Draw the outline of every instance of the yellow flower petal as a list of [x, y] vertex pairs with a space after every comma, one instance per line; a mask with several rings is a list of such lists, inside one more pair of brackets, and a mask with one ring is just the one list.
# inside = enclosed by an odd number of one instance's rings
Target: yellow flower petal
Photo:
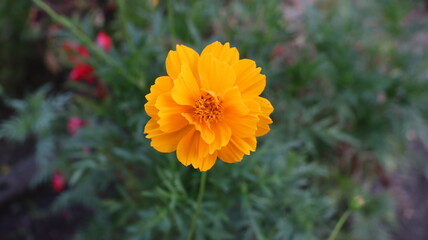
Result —
[[172, 152], [176, 150], [179, 142], [191, 129], [191, 127], [187, 126], [175, 132], [167, 133], [162, 132], [159, 128], [159, 126], [154, 119], [150, 119], [145, 128], [145, 133], [149, 135], [145, 136], [151, 140], [151, 146], [160, 152]]
[[240, 93], [239, 88], [235, 86], [235, 87], [230, 88], [225, 92], [222, 105], [224, 109], [225, 114], [232, 113], [230, 114], [237, 115], [244, 115], [248, 114], [249, 110], [249, 109], [244, 103]]
[[218, 150], [229, 143], [232, 133], [231, 129], [230, 128], [227, 124], [221, 123], [217, 123], [211, 125], [212, 132], [214, 133], [214, 139], [210, 145], [209, 143], [209, 153], [211, 154]]
[[151, 86], [150, 91], [150, 93], [145, 96], [148, 101], [145, 105], [145, 109], [148, 115], [151, 117], [157, 116], [158, 110], [155, 106], [156, 100], [158, 96], [166, 92], [169, 92], [173, 86], [173, 82], [171, 78], [167, 76], [161, 76], [163, 77], [159, 77], [155, 80], [155, 84]]
[[256, 125], [259, 120], [258, 117], [251, 115], [249, 115], [242, 117], [237, 121], [229, 120], [225, 120], [232, 131], [232, 135], [235, 135], [241, 137], [247, 137], [255, 135], [256, 129], [257, 131], [257, 127]]
[[177, 147], [177, 152], [176, 152], [178, 160], [184, 165], [187, 166], [193, 163], [197, 164], [200, 160], [208, 156], [208, 145], [201, 139], [199, 131], [191, 130], [182, 138]]
[[251, 151], [255, 151], [257, 142], [256, 141], [255, 137], [249, 138], [239, 138], [233, 137], [228, 145], [224, 147], [220, 150], [218, 152], [218, 157], [224, 162], [230, 163], [239, 162], [242, 160], [244, 155], [248, 155]]
[[254, 135], [253, 137], [243, 138], [235, 137], [230, 141], [234, 144], [236, 145], [239, 150], [245, 153], [243, 154], [249, 155], [251, 150], [253, 153], [256, 149], [257, 143], [256, 137]]
[[201, 88], [210, 91], [212, 91], [218, 94], [221, 93], [230, 88], [235, 84], [236, 79], [235, 74], [233, 68], [229, 65], [216, 59], [210, 54], [205, 54], [199, 58], [198, 67], [201, 84]]
[[181, 71], [181, 67], [182, 63], [185, 63], [189, 65], [195, 76], [197, 76], [197, 63], [199, 56], [194, 50], [186, 46], [182, 45], [177, 45], [176, 47], [176, 51], [170, 51], [166, 59], [166, 69], [168, 74], [172, 79], [176, 79], [179, 74]]
[[193, 125], [196, 130], [200, 132], [200, 135], [203, 141], [208, 144], [212, 144], [215, 139], [215, 134], [214, 132], [209, 125], [206, 124], [198, 121], [196, 120], [192, 113], [183, 113], [182, 116], [192, 125]]
[[233, 163], [242, 161], [244, 154], [243, 152], [239, 151], [239, 150], [235, 145], [231, 144], [230, 144], [225, 147], [224, 147], [219, 151], [218, 152], [218, 156], [221, 161], [228, 163]]
[[144, 133], [148, 134], [147, 137], [147, 138], [151, 138], [164, 134], [163, 132], [159, 130], [159, 126], [156, 119], [153, 118], [149, 120], [145, 127], [144, 132]]
[[216, 161], [217, 157], [217, 153], [213, 153], [215, 154], [211, 154], [204, 158], [199, 162], [199, 166], [197, 167], [193, 166], [196, 168], [199, 168], [201, 172], [202, 171], [206, 171], [212, 168]]
[[266, 85], [266, 75], [260, 74], [261, 68], [257, 68], [255, 62], [251, 60], [247, 59], [243, 59], [238, 62], [233, 66], [236, 74], [236, 84], [240, 89], [243, 97], [254, 97], [260, 95], [264, 89]]
[[175, 81], [174, 86], [171, 91], [172, 96], [175, 101], [179, 104], [186, 105], [190, 105], [190, 106], [194, 105], [196, 100], [200, 94], [200, 88], [198, 84], [194, 75], [187, 64], [182, 64], [181, 72]]
[[274, 109], [270, 102], [266, 99], [261, 97], [255, 98], [257, 102], [258, 101], [261, 107], [261, 113], [259, 116], [259, 121], [257, 124], [257, 129], [256, 134], [255, 132], [256, 137], [262, 136], [271, 130], [270, 129], [269, 125], [273, 122], [271, 118], [269, 116], [273, 111]]
[[238, 50], [234, 47], [235, 48], [230, 48], [230, 44], [228, 43], [224, 44], [224, 45], [217, 41], [213, 43], [204, 48], [204, 49], [201, 54], [201, 56], [208, 55], [206, 54], [211, 54], [217, 59], [222, 62], [224, 62], [229, 65], [232, 65], [239, 61], [239, 54]]
[[159, 120], [156, 122], [160, 125], [160, 129], [164, 132], [171, 132], [176, 131], [188, 125], [189, 123], [182, 115], [182, 113], [192, 111], [192, 107], [177, 104], [172, 98], [170, 93], [165, 93], [160, 95], [157, 100], [155, 106], [159, 110], [158, 114]]
[[198, 128], [200, 129], [201, 136], [202, 140], [208, 144], [212, 144], [214, 141], [216, 136], [215, 133], [209, 125], [205, 124], [200, 124]]

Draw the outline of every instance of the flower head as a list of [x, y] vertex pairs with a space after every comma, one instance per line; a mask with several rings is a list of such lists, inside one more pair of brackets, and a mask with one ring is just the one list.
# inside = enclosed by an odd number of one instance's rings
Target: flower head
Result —
[[104, 31], [100, 31], [102, 32], [99, 32], [96, 38], [96, 41], [97, 45], [101, 47], [104, 51], [109, 52], [112, 46], [112, 41], [109, 35], [107, 35]]
[[[87, 48], [82, 45], [78, 45], [73, 42], [69, 41], [64, 43], [61, 47], [63, 51], [67, 54], [67, 57], [70, 62], [74, 64], [74, 66], [69, 76], [73, 81], [83, 81], [89, 84], [95, 83], [97, 79], [94, 73], [94, 68], [89, 64], [84, 61], [86, 59], [90, 57], [90, 53]], [[112, 45], [112, 41], [109, 35], [102, 31], [97, 34], [96, 41], [97, 45], [101, 47], [106, 52], [110, 51]]]
[[157, 78], [149, 94], [145, 97], [148, 101], [145, 106], [146, 111], [151, 118], [145, 128], [145, 132], [151, 141], [151, 146], [161, 152], [176, 152], [178, 160], [186, 166], [190, 165], [202, 171], [209, 170], [214, 164], [217, 158], [228, 163], [240, 162], [244, 155], [249, 155], [251, 151], [255, 151], [257, 142], [256, 137], [264, 135], [270, 130], [269, 126], [272, 122], [269, 116], [274, 109], [268, 100], [259, 96], [266, 86], [266, 77], [261, 73], [261, 68], [256, 66], [255, 62], [249, 59], [239, 59], [239, 50], [230, 47], [229, 43], [223, 44], [215, 42], [205, 47], [201, 54], [183, 45], [177, 45], [176, 51], [170, 51], [166, 60], [166, 69], [169, 76], [162, 76]]
[[56, 192], [60, 192], [64, 190], [65, 186], [65, 179], [61, 172], [57, 171], [55, 171], [54, 175], [52, 177], [52, 187]]
[[96, 81], [96, 77], [94, 75], [94, 68], [91, 66], [87, 64], [83, 63], [84, 64], [79, 64], [75, 65], [69, 75], [70, 79], [77, 82], [82, 81], [83, 81], [90, 84], [95, 82]]
[[85, 126], [86, 126], [86, 122], [83, 120], [77, 117], [71, 117], [68, 122], [67, 127], [69, 134], [74, 135], [78, 132], [79, 129]]

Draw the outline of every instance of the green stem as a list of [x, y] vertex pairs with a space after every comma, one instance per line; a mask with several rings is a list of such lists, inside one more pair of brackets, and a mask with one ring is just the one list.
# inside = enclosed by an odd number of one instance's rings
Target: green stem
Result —
[[194, 232], [199, 215], [201, 207], [202, 201], [204, 194], [206, 182], [207, 175], [206, 171], [204, 172], [202, 172], [201, 177], [198, 195], [197, 198], [197, 204], [196, 208], [192, 221], [191, 226], [188, 233], [187, 240], [191, 240]]
[[56, 13], [54, 10], [41, 0], [33, 0], [34, 3], [43, 10], [55, 21], [61, 25], [77, 37], [83, 44], [89, 48], [91, 52], [95, 54], [96, 57], [105, 61], [109, 65], [116, 68], [120, 71], [123, 76], [133, 83], [137, 83], [137, 78], [130, 75], [123, 66], [122, 66], [109, 55], [107, 54], [97, 46], [94, 43], [94, 42], [79, 29], [75, 26], [66, 18]]
[[341, 217], [335, 226], [333, 230], [328, 239], [329, 240], [334, 240], [340, 231], [342, 227], [352, 212], [351, 208], [350, 210], [349, 208]]

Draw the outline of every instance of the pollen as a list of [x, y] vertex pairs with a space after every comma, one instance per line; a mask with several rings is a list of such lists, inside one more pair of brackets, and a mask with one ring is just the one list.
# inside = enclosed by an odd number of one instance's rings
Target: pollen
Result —
[[199, 121], [207, 123], [216, 122], [223, 116], [223, 108], [221, 104], [221, 100], [219, 100], [217, 96], [213, 93], [211, 92], [205, 91], [203, 92], [202, 92], [200, 97], [196, 100], [194, 107], [194, 114], [196, 118], [199, 118]]

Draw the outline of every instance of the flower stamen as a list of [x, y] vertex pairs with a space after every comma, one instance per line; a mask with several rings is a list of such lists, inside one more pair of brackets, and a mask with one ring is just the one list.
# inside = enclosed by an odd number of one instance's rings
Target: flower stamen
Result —
[[198, 117], [200, 122], [203, 122], [202, 121], [208, 124], [212, 122], [217, 122], [223, 115], [223, 108], [221, 104], [221, 100], [220, 100], [216, 97], [214, 93], [206, 91], [202, 92], [200, 97], [196, 100], [194, 107], [194, 114], [197, 119]]

